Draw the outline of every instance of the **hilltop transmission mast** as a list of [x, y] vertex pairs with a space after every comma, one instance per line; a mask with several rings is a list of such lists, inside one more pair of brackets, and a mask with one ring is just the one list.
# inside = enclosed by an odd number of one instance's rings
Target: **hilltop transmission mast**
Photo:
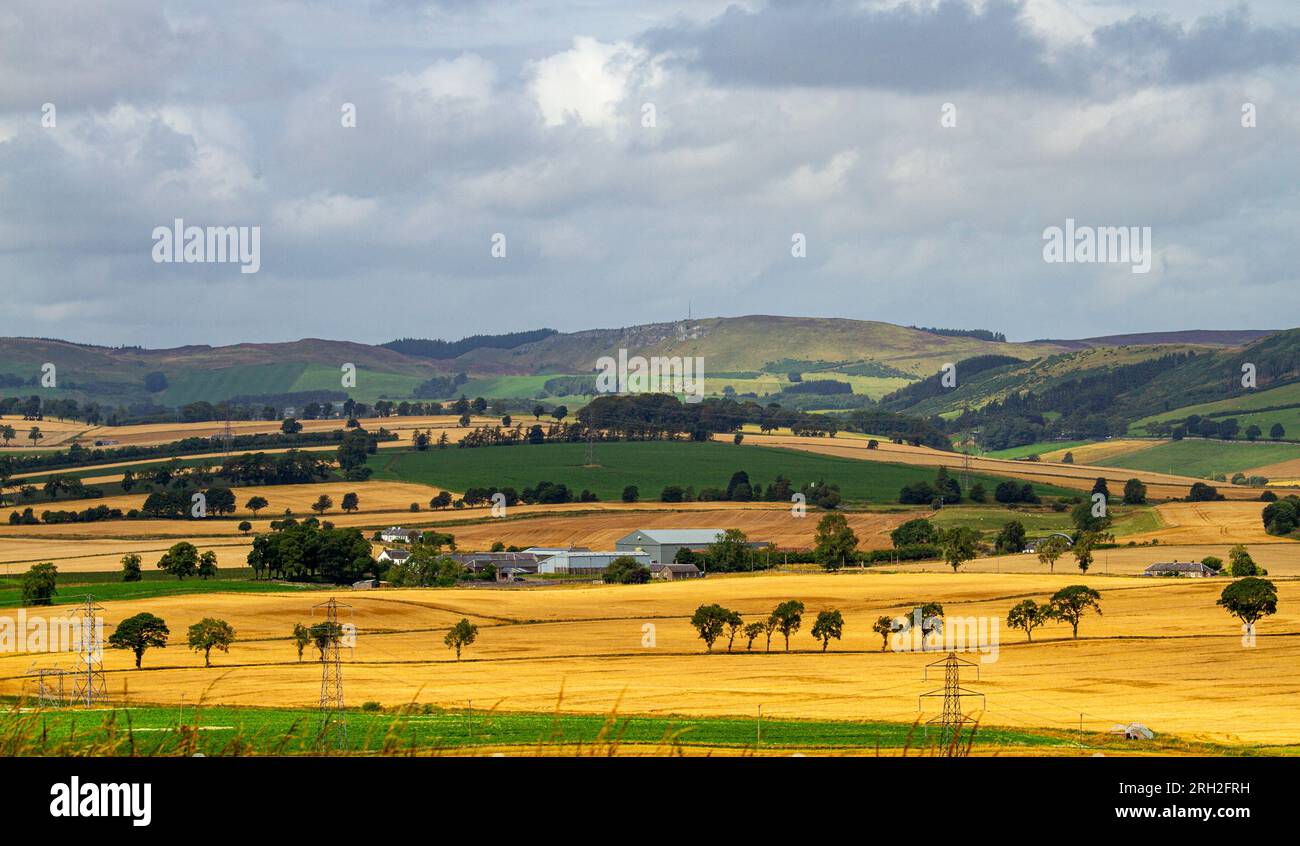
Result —
[[941, 715], [926, 722], [925, 728], [927, 739], [931, 726], [938, 729], [937, 751], [940, 757], [961, 757], [964, 753], [960, 745], [961, 731], [967, 720], [962, 711], [961, 700], [964, 696], [981, 696], [983, 709], [985, 703], [984, 694], [964, 688], [960, 683], [960, 674], [962, 665], [974, 668], [978, 679], [978, 665], [959, 658], [951, 651], [945, 659], [926, 665], [923, 677], [927, 680], [930, 669], [943, 666], [945, 677], [944, 688], [919, 695], [918, 710], [922, 710], [922, 703], [927, 698], [943, 697], [943, 707]]
[[312, 608], [313, 617], [318, 608], [325, 608], [324, 634], [320, 640], [322, 669], [321, 685], [319, 705], [321, 718], [318, 741], [322, 750], [333, 748], [341, 750], [346, 749], [347, 736], [340, 648], [340, 642], [343, 632], [338, 620], [339, 603], [333, 598]]
[[98, 613], [105, 609], [95, 603], [93, 595], [87, 593], [84, 605], [79, 607], [74, 616], [78, 618], [79, 644], [76, 668], [73, 672], [74, 687], [72, 701], [90, 707], [107, 701], [107, 691], [102, 659], [101, 628], [95, 624], [100, 620]]

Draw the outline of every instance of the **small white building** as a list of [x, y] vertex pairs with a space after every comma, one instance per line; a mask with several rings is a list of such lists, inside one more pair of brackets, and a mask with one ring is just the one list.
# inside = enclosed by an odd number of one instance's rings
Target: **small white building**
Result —
[[376, 559], [381, 562], [391, 564], [400, 564], [404, 563], [411, 557], [411, 553], [407, 550], [401, 549], [384, 549]]
[[629, 557], [648, 569], [651, 563], [650, 556], [643, 552], [599, 551], [564, 551], [548, 557], [539, 564], [538, 572], [544, 574], [601, 574], [616, 558]]
[[396, 542], [407, 543], [413, 542], [413, 537], [418, 537], [418, 531], [406, 529], [399, 526], [394, 526], [384, 530], [380, 534], [381, 540], [387, 543], [392, 543]]

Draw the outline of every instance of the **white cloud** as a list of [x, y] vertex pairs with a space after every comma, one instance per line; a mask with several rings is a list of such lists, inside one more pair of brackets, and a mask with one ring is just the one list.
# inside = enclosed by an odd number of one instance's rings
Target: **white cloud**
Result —
[[533, 68], [532, 91], [547, 126], [561, 126], [571, 121], [590, 127], [610, 128], [619, 121], [616, 109], [627, 95], [636, 77], [646, 73], [654, 74], [656, 69], [647, 66], [649, 53], [626, 42], [603, 43], [591, 37], [574, 37], [573, 48], [538, 61]]

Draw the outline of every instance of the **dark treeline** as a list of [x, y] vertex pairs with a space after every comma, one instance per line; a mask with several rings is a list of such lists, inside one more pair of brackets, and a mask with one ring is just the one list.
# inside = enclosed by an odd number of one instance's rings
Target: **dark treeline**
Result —
[[[880, 405], [884, 408], [896, 411], [906, 409], [923, 401], [949, 393], [952, 389], [942, 384], [943, 373], [939, 372], [888, 394], [880, 400]], [[971, 379], [974, 375], [1000, 367], [1025, 364], [1023, 360], [1012, 356], [990, 354], [972, 357], [955, 362], [957, 378], [963, 382]]]
[[437, 339], [402, 338], [379, 345], [385, 348], [408, 355], [431, 359], [451, 359], [480, 348], [511, 349], [558, 334], [557, 330], [546, 328], [542, 329], [491, 335], [475, 335], [453, 342]]
[[895, 443], [905, 443], [917, 446], [926, 446], [947, 451], [953, 450], [950, 439], [936, 423], [921, 417], [894, 412], [872, 409], [861, 409], [849, 414], [848, 421], [851, 429], [864, 434], [877, 435], [888, 438]]
[[981, 329], [950, 329], [927, 327], [909, 326], [909, 328], [937, 335], [953, 337], [966, 337], [993, 342], [1006, 342], [1006, 337], [1004, 333]]
[[853, 394], [851, 383], [830, 379], [820, 380], [799, 381], [783, 388], [783, 394], [809, 394], [820, 395]]

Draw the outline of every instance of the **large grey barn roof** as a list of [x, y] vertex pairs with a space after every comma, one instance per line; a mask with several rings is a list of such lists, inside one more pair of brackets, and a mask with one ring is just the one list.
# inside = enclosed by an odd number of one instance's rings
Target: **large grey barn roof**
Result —
[[678, 545], [713, 544], [719, 535], [724, 534], [726, 530], [720, 529], [661, 529], [639, 530], [619, 540], [618, 543], [645, 543]]

